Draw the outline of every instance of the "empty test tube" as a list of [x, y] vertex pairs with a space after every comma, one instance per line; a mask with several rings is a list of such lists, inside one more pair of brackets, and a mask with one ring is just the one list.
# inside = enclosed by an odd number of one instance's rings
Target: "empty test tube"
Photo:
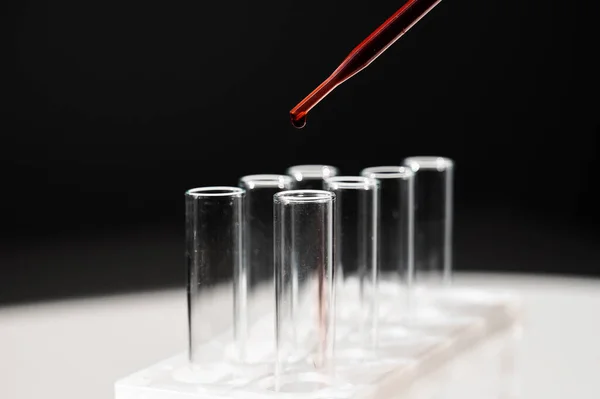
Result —
[[449, 283], [451, 279], [452, 265], [453, 174], [454, 164], [452, 160], [443, 157], [421, 156], [406, 158], [404, 164], [412, 169], [415, 175], [415, 284], [422, 286], [438, 285], [440, 283]]
[[339, 172], [338, 168], [328, 165], [296, 165], [287, 169], [286, 173], [291, 176], [296, 182], [296, 189], [310, 189], [321, 190], [325, 188], [324, 183], [324, 179], [331, 177], [337, 176]]
[[402, 295], [405, 299], [404, 307], [409, 305], [413, 276], [413, 192], [414, 188], [413, 183], [414, 174], [410, 168], [401, 166], [381, 166], [367, 168], [362, 171], [361, 175], [379, 180], [380, 186], [379, 235], [379, 257], [380, 291], [397, 295]]
[[[290, 175], [262, 174], [245, 176], [240, 179], [239, 186], [245, 190], [244, 249], [242, 296], [240, 303], [240, 334], [244, 344], [243, 362], [250, 362], [259, 361], [264, 358], [264, 342], [269, 340], [274, 341], [275, 305], [274, 300], [275, 296], [273, 246], [273, 196], [278, 192], [292, 189], [294, 182]], [[264, 317], [270, 318], [263, 323], [257, 323]]]
[[378, 277], [377, 258], [377, 245], [378, 197], [379, 185], [377, 180], [366, 177], [352, 176], [339, 176], [326, 179], [326, 188], [336, 195], [334, 239], [336, 258], [335, 264], [336, 288], [336, 330], [340, 330], [342, 324], [358, 328], [362, 347], [372, 347], [375, 341], [378, 315], [377, 304], [377, 281]]
[[[244, 189], [236, 187], [204, 187], [186, 191], [186, 263], [188, 274], [187, 284], [189, 335], [189, 359], [193, 366], [205, 366], [200, 373], [208, 379], [212, 376], [216, 379], [214, 364], [222, 359], [224, 353], [215, 353], [214, 349], [208, 350], [209, 342], [216, 334], [233, 326], [234, 343], [239, 344], [239, 326], [237, 322], [239, 315], [239, 284], [242, 265], [242, 230]], [[215, 308], [223, 308], [221, 312], [215, 312]]]
[[333, 355], [335, 301], [333, 268], [334, 256], [333, 241], [334, 193], [321, 190], [292, 190], [277, 193], [274, 197], [274, 230], [275, 244], [274, 249], [276, 284], [276, 372], [278, 376], [286, 371], [287, 367], [300, 363], [306, 364], [307, 358], [311, 368], [320, 368], [326, 365]]

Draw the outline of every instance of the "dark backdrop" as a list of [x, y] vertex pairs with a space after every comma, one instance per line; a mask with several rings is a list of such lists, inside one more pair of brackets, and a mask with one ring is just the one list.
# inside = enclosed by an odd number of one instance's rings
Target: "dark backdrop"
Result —
[[304, 130], [292, 129], [287, 112], [333, 70], [349, 51], [401, 5], [402, 1], [264, 1], [209, 2], [32, 0], [15, 4], [10, 11], [4, 63], [1, 169], [2, 173], [0, 271], [0, 303], [183, 285], [183, 192], [191, 186], [232, 185], [244, 174], [283, 172], [288, 165], [325, 162], [340, 167], [343, 174], [355, 174], [367, 166], [397, 164], [408, 155], [444, 155], [456, 160], [456, 232], [455, 265], [458, 270], [493, 270], [600, 275], [598, 167], [598, 43], [593, 10], [582, 10], [583, 3], [552, 0], [445, 0], [370, 67], [341, 86], [314, 109]]

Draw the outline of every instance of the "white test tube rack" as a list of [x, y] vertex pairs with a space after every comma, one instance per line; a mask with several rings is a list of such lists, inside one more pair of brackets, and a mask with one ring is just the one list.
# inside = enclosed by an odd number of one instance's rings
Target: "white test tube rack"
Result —
[[[482, 399], [515, 398], [513, 347], [518, 336], [521, 310], [519, 297], [510, 292], [491, 291], [454, 286], [427, 293], [428, 305], [423, 308], [419, 317], [408, 327], [399, 325], [385, 333], [381, 326], [379, 345], [381, 356], [359, 360], [336, 358], [333, 367], [326, 373], [322, 371], [307, 372], [305, 366], [294, 378], [294, 384], [280, 383], [279, 391], [275, 389], [273, 369], [274, 348], [272, 330], [272, 314], [257, 323], [254, 339], [263, 340], [263, 345], [257, 344], [254, 348], [264, 348], [255, 365], [234, 366], [224, 353], [221, 364], [215, 364], [213, 372], [222, 375], [209, 381], [191, 371], [186, 353], [182, 353], [134, 373], [115, 383], [115, 399], [172, 399], [263, 398], [312, 399], [316, 398], [379, 399], [393, 398], [414, 399], [462, 399], [473, 396]], [[345, 328], [338, 320], [336, 347], [341, 353], [352, 334], [352, 329]], [[386, 281], [380, 282], [382, 322], [385, 326], [386, 312]], [[222, 341], [225, 335], [215, 337], [213, 344], [226, 348], [234, 343]], [[343, 301], [352, 301], [352, 296], [346, 296]]]

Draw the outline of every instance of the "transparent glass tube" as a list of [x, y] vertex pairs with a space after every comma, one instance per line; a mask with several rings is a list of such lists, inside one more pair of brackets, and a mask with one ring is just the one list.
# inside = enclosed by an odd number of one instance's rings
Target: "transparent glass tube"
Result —
[[241, 356], [243, 362], [252, 363], [263, 361], [272, 347], [264, 344], [274, 341], [275, 309], [274, 259], [273, 222], [273, 196], [281, 191], [294, 189], [294, 180], [288, 175], [262, 174], [244, 176], [240, 179], [239, 186], [245, 190], [244, 241], [244, 259], [242, 273], [240, 309], [240, 339], [243, 343]]
[[326, 188], [336, 195], [334, 239], [336, 258], [335, 266], [336, 286], [336, 328], [339, 337], [342, 326], [358, 327], [360, 347], [374, 347], [378, 320], [377, 297], [378, 270], [377, 265], [377, 232], [379, 197], [379, 184], [377, 180], [365, 177], [353, 176], [340, 176], [325, 179]]
[[[214, 363], [222, 360], [226, 349], [215, 351], [214, 340], [216, 335], [233, 327], [231, 339], [237, 344], [239, 339], [239, 326], [237, 322], [239, 315], [239, 296], [243, 243], [242, 239], [243, 203], [245, 191], [237, 187], [204, 187], [186, 191], [186, 252], [189, 335], [189, 359], [193, 366], [203, 366], [201, 374], [209, 381], [214, 374]], [[214, 306], [223, 307], [223, 312], [214, 312]]]
[[447, 158], [440, 157], [420, 156], [405, 159], [404, 164], [412, 169], [415, 175], [415, 284], [422, 286], [438, 285], [442, 283], [450, 283], [452, 271], [452, 234], [453, 212], [453, 173], [454, 165], [453, 161]]
[[333, 237], [333, 223], [335, 194], [321, 190], [292, 190], [278, 193], [274, 195], [274, 214], [276, 293], [276, 374], [280, 375], [293, 365], [305, 364], [308, 358], [312, 369], [325, 367], [332, 358], [335, 333], [335, 303], [333, 267], [334, 258]]
[[322, 190], [325, 188], [324, 183], [324, 179], [331, 177], [337, 176], [339, 172], [338, 168], [328, 165], [297, 165], [288, 168], [286, 172], [289, 175], [296, 181], [296, 189], [309, 189]]
[[414, 174], [410, 168], [399, 166], [379, 166], [364, 169], [360, 175], [378, 180], [380, 185], [379, 232], [379, 255], [380, 291], [394, 295], [402, 295], [405, 299], [403, 306], [408, 307], [410, 299], [414, 268], [413, 261], [413, 218]]

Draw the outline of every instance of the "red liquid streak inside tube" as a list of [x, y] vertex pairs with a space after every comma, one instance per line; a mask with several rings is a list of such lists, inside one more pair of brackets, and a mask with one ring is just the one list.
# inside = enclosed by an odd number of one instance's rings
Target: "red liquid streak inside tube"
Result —
[[413, 26], [434, 7], [442, 0], [408, 0], [403, 6], [353, 50], [332, 74], [311, 93], [290, 111], [291, 120], [294, 127], [301, 128], [305, 126], [308, 112], [326, 96], [339, 85], [365, 68]]

